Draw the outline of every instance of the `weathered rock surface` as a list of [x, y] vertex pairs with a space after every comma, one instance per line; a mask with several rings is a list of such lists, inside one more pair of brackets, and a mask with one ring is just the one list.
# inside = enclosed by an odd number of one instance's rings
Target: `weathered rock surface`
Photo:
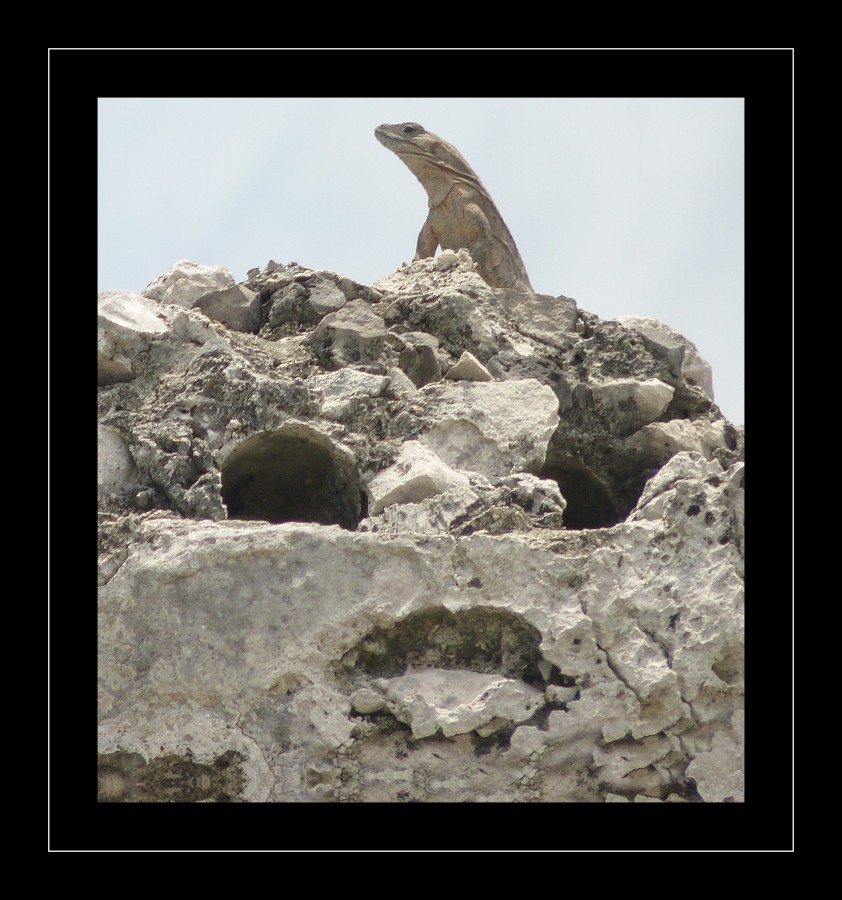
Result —
[[[100, 799], [107, 801], [741, 801], [743, 713], [743, 434], [720, 416], [692, 344], [659, 323], [602, 322], [565, 297], [524, 297], [487, 287], [463, 250], [404, 267], [368, 288], [340, 275], [272, 263], [234, 291], [224, 276], [183, 261], [139, 296], [115, 292], [100, 297], [100, 628]], [[219, 312], [221, 297], [256, 300], [251, 320]]]
[[475, 733], [481, 737], [486, 737], [513, 724], [528, 721], [545, 703], [544, 693], [520, 680], [460, 670], [428, 668], [392, 679], [378, 679], [373, 684], [384, 692], [384, 708], [399, 721], [409, 724], [414, 738], [429, 737], [438, 733], [447, 736]]
[[260, 321], [260, 299], [257, 293], [237, 284], [229, 271], [222, 267], [201, 266], [186, 260], [182, 260], [148, 286], [142, 295], [163, 304], [172, 304], [188, 309], [198, 309], [210, 318], [220, 322], [233, 329], [250, 332], [256, 331]]
[[674, 373], [680, 375], [701, 388], [709, 399], [714, 399], [712, 366], [699, 354], [695, 345], [666, 324], [652, 318], [633, 316], [624, 316], [617, 319], [619, 323], [643, 335], [646, 345], [654, 354], [668, 360]]
[[469, 352], [465, 351], [462, 355], [457, 363], [447, 371], [445, 377], [452, 380], [482, 381], [483, 382], [492, 381], [493, 377], [489, 371]]
[[99, 386], [129, 381], [133, 378], [132, 361], [146, 351], [154, 338], [162, 336], [168, 332], [167, 317], [158, 305], [130, 292], [120, 291], [110, 291], [101, 293], [98, 299], [98, 382]]

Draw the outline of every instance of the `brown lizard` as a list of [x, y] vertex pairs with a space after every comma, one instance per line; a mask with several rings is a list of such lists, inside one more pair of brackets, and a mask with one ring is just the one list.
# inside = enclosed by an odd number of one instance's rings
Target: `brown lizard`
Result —
[[478, 272], [489, 285], [532, 293], [532, 287], [515, 243], [495, 204], [475, 173], [455, 147], [415, 123], [378, 125], [374, 133], [379, 142], [398, 156], [416, 176], [428, 194], [429, 214], [419, 234], [414, 260], [435, 256], [436, 248], [457, 250], [466, 247], [477, 265]]

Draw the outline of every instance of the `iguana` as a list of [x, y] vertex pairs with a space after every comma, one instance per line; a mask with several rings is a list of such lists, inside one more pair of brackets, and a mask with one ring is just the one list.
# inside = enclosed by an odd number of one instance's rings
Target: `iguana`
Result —
[[398, 156], [416, 176], [428, 194], [429, 213], [418, 237], [414, 260], [435, 256], [436, 248], [457, 250], [466, 247], [477, 265], [478, 272], [489, 285], [532, 293], [532, 287], [515, 243], [495, 204], [476, 174], [455, 147], [416, 123], [408, 122], [400, 124], [384, 124], [377, 127], [374, 133], [379, 142]]

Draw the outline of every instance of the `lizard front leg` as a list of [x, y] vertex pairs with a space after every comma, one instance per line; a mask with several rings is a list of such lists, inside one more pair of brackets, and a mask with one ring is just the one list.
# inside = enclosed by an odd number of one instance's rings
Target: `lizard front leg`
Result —
[[413, 261], [434, 256], [439, 245], [438, 239], [434, 233], [431, 221], [431, 215], [428, 215], [427, 219], [422, 227], [417, 240], [416, 251]]

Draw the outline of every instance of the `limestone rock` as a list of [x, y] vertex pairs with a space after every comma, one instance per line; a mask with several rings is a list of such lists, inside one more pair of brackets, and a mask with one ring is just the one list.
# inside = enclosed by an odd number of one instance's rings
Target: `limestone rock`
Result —
[[314, 392], [321, 397], [321, 413], [329, 419], [339, 419], [348, 414], [355, 404], [364, 403], [370, 399], [381, 395], [390, 382], [390, 377], [374, 375], [349, 368], [344, 368], [334, 372], [313, 377], [309, 382]]
[[231, 288], [220, 270], [176, 266], [143, 297], [113, 291], [100, 298], [99, 477], [99, 799], [110, 802], [513, 802], [741, 802], [743, 773], [744, 433], [724, 420], [705, 390], [702, 370], [687, 367], [691, 343], [666, 329], [603, 322], [565, 297], [518, 298], [484, 284], [464, 250], [407, 265], [368, 288], [342, 275], [275, 263], [251, 272], [243, 287], [257, 298], [257, 332], [221, 326], [200, 299]]
[[365, 301], [357, 300], [348, 303], [338, 311], [325, 316], [311, 334], [309, 341], [321, 361], [327, 368], [334, 369], [350, 365], [377, 366], [388, 336], [382, 317], [376, 314]]
[[417, 261], [409, 266], [405, 266], [375, 282], [374, 288], [388, 296], [424, 293], [444, 286], [463, 285], [479, 286], [485, 283], [473, 270], [474, 264], [467, 250], [461, 249], [457, 251], [448, 250], [435, 257]]
[[371, 514], [376, 515], [389, 505], [396, 503], [415, 503], [454, 487], [468, 488], [469, 480], [467, 476], [456, 472], [442, 462], [436, 454], [417, 441], [408, 441], [403, 447], [394, 465], [376, 476], [368, 484]]
[[556, 297], [538, 294], [531, 295], [513, 291], [507, 291], [507, 306], [516, 317], [518, 330], [523, 333], [555, 346], [564, 347], [568, 344], [563, 336], [574, 331], [578, 320], [578, 312], [575, 300], [562, 296]]
[[496, 383], [459, 382], [428, 385], [418, 395], [437, 410], [435, 425], [419, 439], [452, 467], [480, 472], [490, 478], [518, 471], [538, 471], [544, 464], [547, 446], [559, 423], [557, 398], [550, 388], [531, 379]]
[[199, 309], [210, 318], [238, 331], [255, 332], [260, 324], [260, 299], [258, 294], [242, 285], [238, 285], [229, 271], [223, 267], [203, 266], [185, 259], [174, 265], [168, 272], [156, 279], [144, 290], [143, 295], [160, 303], [176, 305], [188, 309]]
[[493, 723], [498, 730], [529, 719], [544, 705], [544, 693], [519, 680], [459, 670], [425, 669], [392, 679], [383, 679], [378, 684], [385, 694], [386, 706], [398, 720], [409, 724], [414, 738], [424, 738], [439, 732], [446, 736], [479, 732]]
[[125, 441], [114, 429], [98, 426], [98, 495], [100, 502], [131, 490], [135, 483], [136, 467]]
[[710, 750], [699, 752], [688, 767], [688, 776], [695, 780], [701, 797], [707, 802], [742, 802], [744, 798], [743, 756], [744, 752], [744, 711], [739, 710], [734, 712], [731, 723], [731, 731], [715, 732], [712, 737]]
[[611, 411], [620, 431], [624, 432], [635, 431], [659, 418], [667, 408], [674, 395], [674, 388], [657, 379], [642, 381], [630, 379], [618, 379], [594, 385], [591, 390], [595, 403]]
[[445, 377], [451, 380], [480, 381], [492, 381], [493, 377], [489, 371], [469, 352], [465, 351], [462, 355], [457, 363], [447, 371]]
[[168, 330], [167, 317], [156, 305], [139, 295], [124, 291], [108, 291], [100, 294], [98, 300], [98, 382], [100, 386], [129, 381], [133, 378], [133, 362], [142, 353], [146, 351], [154, 338], [166, 334]]
[[399, 336], [403, 346], [398, 358], [398, 364], [416, 387], [422, 387], [428, 384], [439, 380], [442, 370], [442, 362], [440, 358], [439, 345], [437, 338], [424, 332], [404, 332]]
[[299, 326], [315, 326], [325, 315], [339, 311], [348, 301], [348, 295], [337, 282], [324, 273], [296, 271], [277, 271], [274, 276], [267, 279], [255, 279], [248, 284], [262, 288], [262, 293], [269, 297], [266, 303], [265, 325], [261, 330], [262, 335], [272, 340], [286, 331], [296, 332]]
[[[440, 491], [434, 491], [427, 497], [416, 502], [396, 502], [384, 507], [376, 514], [372, 514], [359, 523], [358, 530], [375, 532], [381, 535], [424, 534], [449, 534], [458, 523], [470, 521], [472, 509], [475, 513], [481, 503], [479, 494], [470, 486], [455, 484]], [[445, 466], [446, 471], [455, 475], [459, 474]]]
[[514, 501], [535, 513], [556, 512], [562, 512], [566, 506], [566, 501], [562, 496], [556, 482], [550, 479], [541, 479], [527, 473], [521, 473], [500, 479], [500, 485], [511, 489]]
[[623, 441], [622, 449], [627, 452], [632, 452], [652, 467], [656, 467], [676, 454], [685, 451], [699, 453], [709, 459], [713, 457], [714, 451], [726, 447], [725, 423], [721, 420], [712, 422], [706, 421], [672, 420], [672, 421], [647, 424]]
[[664, 323], [651, 318], [635, 316], [624, 316], [616, 319], [623, 326], [634, 329], [644, 336], [647, 346], [657, 355], [667, 360], [674, 374], [686, 378], [692, 383], [699, 386], [710, 400], [714, 400], [712, 368], [708, 362], [701, 356], [693, 343]]
[[473, 269], [473, 264], [466, 252], [461, 250], [452, 257], [458, 261], [455, 266], [440, 264], [437, 258], [418, 261], [376, 282], [374, 287], [384, 295], [384, 318], [391, 327], [404, 331], [426, 332], [435, 336], [447, 351], [459, 349], [457, 357], [467, 348], [481, 360], [497, 351], [498, 336], [506, 329], [502, 322], [507, 313], [501, 294], [496, 294]]

